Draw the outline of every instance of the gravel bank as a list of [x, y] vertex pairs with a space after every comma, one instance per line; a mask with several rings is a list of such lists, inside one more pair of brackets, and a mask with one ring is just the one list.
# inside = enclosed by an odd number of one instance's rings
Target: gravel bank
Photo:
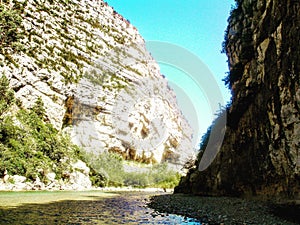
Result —
[[248, 200], [239, 198], [221, 197], [207, 197], [195, 196], [180, 194], [169, 194], [165, 195], [153, 196], [148, 206], [159, 212], [177, 214], [198, 219], [204, 224], [260, 224], [264, 224], [268, 225], [273, 224], [280, 224], [285, 225], [300, 224], [300, 206], [295, 204], [283, 205], [276, 205], [272, 203], [253, 200]]

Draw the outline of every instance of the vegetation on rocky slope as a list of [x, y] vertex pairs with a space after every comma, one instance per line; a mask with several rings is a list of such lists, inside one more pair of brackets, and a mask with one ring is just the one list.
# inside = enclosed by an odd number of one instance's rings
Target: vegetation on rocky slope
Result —
[[[73, 141], [87, 151], [101, 147], [100, 152], [116, 149], [128, 158], [147, 158], [142, 160], [152, 161], [177, 160], [182, 164], [188, 154], [193, 154], [191, 139], [192, 130], [178, 109], [174, 93], [168, 88], [166, 80], [161, 77], [158, 67], [149, 53], [146, 49], [144, 41], [134, 26], [132, 25], [103, 1], [51, 0], [2, 0], [0, 4], [6, 15], [14, 15], [2, 20], [1, 29], [1, 34], [8, 35], [8, 31], [3, 28], [10, 22], [15, 38], [10, 46], [14, 43], [22, 45], [19, 52], [11, 49], [4, 54], [0, 54], [0, 75], [5, 74], [9, 80], [12, 89], [24, 108], [30, 108], [38, 96], [44, 101], [47, 116], [51, 124], [58, 130], [67, 129], [70, 133]], [[140, 115], [136, 119], [134, 114], [129, 114], [135, 122], [130, 127], [126, 126], [127, 120], [115, 122], [117, 108], [124, 103], [129, 104], [127, 100], [137, 101], [141, 99], [147, 101], [152, 94], [142, 91], [147, 89], [161, 100], [163, 104], [155, 102], [151, 103], [150, 107], [159, 106], [155, 113], [161, 115], [165, 118], [164, 123], [174, 124], [168, 127], [169, 136], [161, 147], [164, 151], [159, 150], [151, 154], [149, 149], [144, 150], [150, 154], [138, 155], [143, 150], [137, 149], [136, 144], [140, 142], [139, 138], [145, 139], [145, 128], [142, 132], [138, 123], [143, 123], [145, 127], [149, 126], [153, 113], [140, 107]], [[133, 133], [138, 137], [134, 143], [125, 143], [121, 133], [112, 135], [111, 130], [125, 128], [125, 133]], [[88, 123], [95, 131], [92, 135], [88, 132], [76, 132], [86, 127]], [[138, 154], [129, 156], [129, 148]], [[180, 144], [172, 145], [173, 139]], [[136, 93], [130, 89], [143, 90]], [[179, 117], [182, 123], [177, 123]], [[120, 127], [120, 122], [126, 125]]]
[[20, 15], [19, 11], [13, 8], [10, 8], [6, 5], [1, 3], [0, 6], [0, 43], [2, 54], [6, 53], [10, 50], [14, 50], [20, 45], [19, 41], [22, 36], [20, 32], [19, 33], [19, 28], [22, 22], [22, 19]]
[[156, 165], [143, 172], [124, 172], [124, 161], [119, 155], [110, 153], [103, 153], [99, 155], [92, 155], [87, 153], [83, 153], [76, 145], [72, 144], [67, 135], [60, 132], [51, 125], [47, 119], [41, 99], [38, 99], [32, 109], [27, 110], [17, 106], [18, 102], [14, 97], [14, 93], [9, 87], [8, 79], [3, 75], [0, 80], [0, 93], [1, 97], [0, 104], [0, 177], [7, 175], [18, 175], [25, 176], [30, 181], [34, 181], [39, 178], [42, 182], [47, 182], [47, 174], [53, 171], [56, 175], [56, 179], [68, 180], [68, 172], [72, 171], [71, 163], [79, 159], [85, 160], [91, 169], [90, 178], [95, 186], [117, 186], [154, 187], [172, 188], [179, 182], [179, 174], [168, 169], [166, 164]]
[[0, 79], [0, 92], [1, 97], [0, 106], [0, 166], [0, 178], [6, 174], [13, 175], [21, 175], [26, 177], [30, 180], [34, 180], [38, 177], [42, 180], [46, 179], [47, 172], [55, 172], [57, 179], [64, 178], [64, 172], [71, 170], [70, 161], [75, 161], [79, 156], [79, 151], [78, 147], [71, 143], [67, 137], [53, 127], [46, 119], [42, 101], [39, 98], [32, 109], [25, 109], [18, 107], [13, 92], [9, 87], [9, 83], [6, 77], [3, 75]]

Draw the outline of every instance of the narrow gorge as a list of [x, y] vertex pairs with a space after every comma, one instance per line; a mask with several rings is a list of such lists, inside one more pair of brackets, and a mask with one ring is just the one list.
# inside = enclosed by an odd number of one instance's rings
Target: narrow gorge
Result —
[[[151, 15], [151, 24], [162, 15], [166, 22], [155, 23], [155, 30], [143, 23], [149, 33], [156, 33], [162, 27], [162, 35], [180, 36], [188, 45], [181, 47], [162, 41], [152, 49], [153, 57], [146, 47], [146, 42], [135, 27], [104, 0], [0, 0], [0, 224], [216, 224], [280, 224], [285, 225], [300, 224], [300, 76], [300, 0], [234, 0], [228, 20], [222, 52], [228, 57], [228, 72], [223, 81], [231, 93], [231, 101], [223, 107], [217, 95], [223, 93], [204, 64], [197, 55], [188, 51], [188, 46], [202, 51], [220, 67], [217, 54], [210, 44], [214, 43], [215, 30], [207, 31], [218, 22], [210, 19], [228, 12], [229, 1], [159, 1], [108, 1], [121, 11], [126, 8], [144, 18], [143, 12], [138, 10], [138, 4]], [[203, 110], [205, 106], [198, 91], [194, 92], [196, 86], [202, 91], [215, 116], [211, 125], [203, 136], [200, 145], [199, 152], [194, 151], [196, 135], [201, 129], [194, 131], [179, 108], [182, 99], [189, 103], [180, 108], [200, 118], [198, 111], [190, 106]], [[175, 79], [184, 96], [171, 90], [172, 77], [165, 73], [164, 65], [184, 79]], [[158, 63], [166, 75], [162, 75]], [[189, 79], [195, 83], [183, 83]]]

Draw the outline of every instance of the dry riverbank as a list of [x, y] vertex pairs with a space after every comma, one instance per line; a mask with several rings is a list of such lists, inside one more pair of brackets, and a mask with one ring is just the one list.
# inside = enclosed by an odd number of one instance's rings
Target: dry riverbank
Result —
[[161, 195], [152, 197], [149, 206], [159, 212], [172, 213], [194, 218], [196, 218], [204, 224], [257, 224], [261, 225], [264, 224], [268, 225], [275, 224], [285, 225], [300, 224], [300, 209], [299, 204], [275, 204], [271, 202], [252, 200], [248, 200], [239, 198], [221, 197], [205, 197], [180, 194], [174, 194], [172, 195], [169, 194], [165, 195]]

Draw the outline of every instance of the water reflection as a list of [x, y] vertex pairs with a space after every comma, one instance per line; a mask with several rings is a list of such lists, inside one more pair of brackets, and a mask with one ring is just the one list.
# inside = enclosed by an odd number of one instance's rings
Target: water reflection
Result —
[[[152, 194], [146, 193], [133, 192], [133, 193], [126, 192], [124, 193], [119, 193], [116, 195], [111, 195], [108, 197], [102, 197], [92, 193], [86, 194], [86, 199], [57, 201], [49, 203], [35, 203], [25, 204], [12, 208], [0, 206], [0, 224], [68, 224], [72, 225], [83, 224], [202, 224], [194, 219], [171, 214], [159, 213], [154, 211], [146, 206], [147, 201]], [[47, 196], [51, 198], [51, 193]], [[41, 202], [44, 202], [42, 198], [41, 194]]]

